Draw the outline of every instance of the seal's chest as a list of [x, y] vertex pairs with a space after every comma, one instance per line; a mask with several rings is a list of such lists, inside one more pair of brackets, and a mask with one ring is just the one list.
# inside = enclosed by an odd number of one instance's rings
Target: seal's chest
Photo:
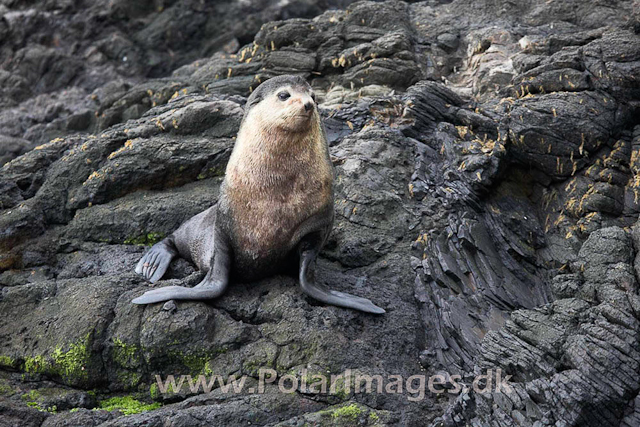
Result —
[[242, 194], [231, 194], [230, 199], [234, 213], [234, 228], [233, 232], [236, 250], [244, 253], [254, 259], [269, 257], [275, 252], [284, 254], [293, 248], [298, 242], [293, 241], [296, 231], [302, 222], [322, 209], [330, 199], [331, 184], [330, 179], [321, 179], [308, 177], [303, 174], [269, 184], [265, 183], [252, 191], [250, 197], [246, 197]]

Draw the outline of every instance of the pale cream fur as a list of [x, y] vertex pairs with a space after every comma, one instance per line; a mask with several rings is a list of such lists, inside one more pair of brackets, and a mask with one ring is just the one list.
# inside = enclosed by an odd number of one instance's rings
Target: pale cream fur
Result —
[[[289, 248], [296, 243], [292, 239], [298, 227], [303, 221], [332, 203], [332, 190], [333, 172], [326, 153], [326, 146], [317, 107], [307, 114], [303, 104], [311, 100], [309, 94], [295, 90], [287, 85], [273, 92], [250, 110], [242, 125], [226, 171], [225, 189], [234, 219], [234, 235], [237, 245], [255, 259], [266, 255], [275, 248]], [[279, 100], [276, 95], [282, 90], [288, 91], [292, 96], [286, 101]]]

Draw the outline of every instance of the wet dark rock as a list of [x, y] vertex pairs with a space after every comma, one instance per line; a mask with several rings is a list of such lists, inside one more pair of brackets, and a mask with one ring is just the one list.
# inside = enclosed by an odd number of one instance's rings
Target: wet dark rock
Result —
[[3, 426], [10, 426], [23, 427], [40, 425], [47, 419], [47, 414], [41, 412], [36, 409], [23, 406], [14, 405], [4, 399], [0, 401], [0, 415], [3, 417], [1, 422]]
[[0, 150], [2, 150], [0, 154], [0, 166], [16, 157], [30, 150], [32, 145], [29, 141], [19, 138], [15, 138], [7, 136], [2, 135], [0, 138]]
[[[640, 419], [638, 367], [640, 356], [638, 277], [640, 273], [640, 42], [636, 2], [477, 2], [472, 1], [364, 2], [112, 2], [106, 7], [65, 1], [0, 3], [0, 338], [0, 425], [317, 425], [632, 426]], [[175, 230], [183, 221], [215, 203], [248, 95], [265, 79], [285, 72], [307, 77], [317, 93], [336, 172], [335, 226], [318, 264], [317, 277], [332, 288], [368, 297], [388, 311], [379, 317], [318, 304], [300, 294], [294, 278], [282, 275], [254, 283], [236, 283], [223, 297], [207, 303], [175, 301], [144, 307], [130, 304], [150, 286], [132, 271], [147, 247]], [[285, 375], [341, 374], [346, 369], [368, 375], [458, 375], [465, 386], [489, 369], [509, 375], [513, 393], [428, 394], [420, 401], [408, 401], [409, 393], [310, 392], [299, 386], [289, 395], [269, 384], [264, 393], [198, 393], [187, 388], [160, 394], [154, 375], [246, 375], [248, 386], [256, 387], [260, 367]], [[126, 395], [165, 406], [140, 414], [88, 410], [105, 398]], [[185, 260], [175, 260], [161, 284], [197, 284], [202, 274]]]
[[[507, 397], [513, 419], [517, 419], [514, 414], [526, 415], [531, 423], [538, 421], [544, 425], [563, 422], [573, 425], [590, 425], [595, 422], [607, 425], [621, 425], [628, 402], [634, 398], [638, 385], [637, 377], [632, 372], [636, 369], [639, 346], [635, 308], [638, 304], [637, 283], [630, 264], [633, 250], [630, 236], [620, 227], [610, 227], [594, 231], [584, 243], [579, 253], [577, 265], [584, 282], [575, 294], [578, 298], [565, 298], [532, 310], [513, 312], [503, 331], [491, 331], [484, 339], [478, 366], [500, 366], [517, 381], [515, 397]], [[506, 415], [496, 396], [475, 394], [476, 406], [475, 417], [466, 421], [473, 425], [482, 425], [490, 420]], [[466, 413], [458, 398], [452, 412]], [[583, 407], [582, 411], [570, 411], [571, 407]], [[449, 422], [455, 423], [453, 414], [449, 412]], [[599, 407], [606, 401], [606, 410]], [[529, 406], [536, 407], [535, 412], [530, 411]], [[566, 283], [574, 278], [568, 277]], [[576, 388], [582, 392], [575, 393]]]
[[114, 419], [119, 416], [121, 416], [121, 412], [112, 412], [101, 410], [92, 410], [81, 408], [74, 412], [65, 412], [50, 416], [42, 423], [42, 427], [54, 427], [81, 426], [92, 427], [101, 425], [110, 420]]

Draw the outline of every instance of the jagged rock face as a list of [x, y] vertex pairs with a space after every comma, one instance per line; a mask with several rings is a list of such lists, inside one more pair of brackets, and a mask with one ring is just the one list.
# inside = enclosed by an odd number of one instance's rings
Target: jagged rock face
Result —
[[[640, 349], [638, 279], [640, 272], [640, 41], [637, 3], [532, 2], [456, 2], [237, 2], [203, 4], [196, 2], [111, 2], [107, 8], [71, 2], [0, 2], [0, 161], [7, 162], [0, 171], [0, 416], [7, 425], [321, 425], [593, 425], [632, 426], [640, 424]], [[282, 73], [302, 74], [316, 88], [336, 171], [336, 224], [319, 262], [317, 276], [330, 287], [364, 296], [388, 310], [380, 317], [313, 303], [297, 290], [294, 278], [279, 275], [256, 283], [234, 284], [225, 296], [210, 302], [179, 302], [140, 307], [129, 302], [149, 286], [132, 271], [146, 247], [176, 229], [186, 219], [214, 204], [248, 94], [263, 80]], [[263, 394], [181, 393], [158, 394], [154, 375], [191, 374], [245, 375], [254, 386], [261, 366], [279, 373], [340, 374], [346, 369], [368, 375], [460, 375], [466, 385], [489, 368], [510, 375], [514, 393], [429, 394], [415, 402], [409, 394], [316, 393], [300, 389], [288, 395], [269, 385]], [[137, 415], [88, 410], [96, 406], [97, 400], [123, 392], [164, 402], [163, 408]], [[200, 274], [185, 260], [173, 262], [165, 284], [196, 284]], [[33, 388], [47, 393], [22, 397]], [[348, 402], [349, 412], [331, 406]], [[59, 413], [37, 411], [54, 406]]]
[[[92, 131], [115, 124], [110, 115], [101, 118], [101, 107], [115, 102], [128, 103], [122, 99], [132, 87], [151, 77], [165, 76], [178, 67], [220, 51], [235, 52], [240, 45], [251, 42], [263, 23], [277, 19], [310, 18], [329, 8], [346, 7], [351, 0], [293, 1], [261, 0], [204, 2], [185, 0], [110, 1], [106, 4], [84, 1], [55, 0], [42, 2], [3, 0], [0, 4], [0, 112], [0, 165], [12, 158], [52, 139], [80, 131]], [[136, 107], [118, 110], [118, 119], [137, 118], [158, 100], [150, 97], [144, 92], [130, 92], [127, 98], [137, 97]]]

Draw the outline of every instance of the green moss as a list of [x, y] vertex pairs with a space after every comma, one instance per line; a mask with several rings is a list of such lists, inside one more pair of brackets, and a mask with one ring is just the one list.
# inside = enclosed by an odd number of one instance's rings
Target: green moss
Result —
[[3, 379], [0, 379], [0, 396], [7, 396], [7, 397], [12, 395], [15, 394], [15, 390], [13, 388], [9, 383], [9, 382]]
[[151, 398], [154, 400], [160, 400], [161, 398], [161, 394], [158, 387], [157, 383], [153, 383], [150, 387], [149, 393]]
[[225, 175], [226, 169], [225, 167], [215, 167], [209, 169], [210, 176], [216, 177], [220, 177]]
[[10, 357], [4, 355], [0, 355], [0, 367], [11, 368], [15, 368], [16, 366], [16, 361]]
[[51, 367], [50, 363], [46, 360], [44, 356], [40, 355], [33, 357], [27, 357], [25, 360], [25, 371], [30, 374], [47, 372]]
[[209, 360], [209, 357], [205, 355], [199, 355], [192, 354], [188, 355], [181, 355], [182, 362], [189, 370], [191, 373], [195, 374], [204, 373], [204, 372]]
[[162, 400], [163, 396], [167, 396], [175, 393], [177, 392], [173, 389], [173, 385], [169, 382], [167, 385], [167, 389], [165, 393], [161, 393], [157, 384], [158, 383], [153, 383], [150, 387], [149, 393], [152, 399], [155, 400]]
[[80, 408], [73, 408], [68, 412], [73, 413], [78, 412]]
[[206, 377], [210, 377], [213, 376], [214, 373], [210, 365], [210, 361], [208, 361], [205, 365], [204, 370], [204, 374]]
[[36, 402], [29, 402], [28, 401], [27, 406], [32, 407], [36, 409], [41, 412], [46, 412], [53, 413], [53, 414], [57, 413], [57, 406], [55, 405], [46, 408], [41, 406]]
[[378, 422], [380, 418], [379, 417], [375, 412], [371, 412], [368, 417], [370, 422], [372, 423], [376, 423]]
[[54, 405], [49, 407], [44, 407], [38, 401], [42, 396], [40, 392], [36, 390], [32, 390], [28, 393], [24, 393], [21, 397], [26, 402], [27, 406], [32, 407], [42, 412], [46, 412], [55, 413], [57, 412], [57, 406]]
[[188, 373], [194, 376], [202, 374], [207, 375], [212, 375], [213, 372], [208, 364], [220, 354], [226, 353], [229, 350], [225, 348], [220, 348], [213, 351], [196, 351], [193, 353], [187, 354], [180, 351], [174, 350], [167, 352], [171, 362], [185, 366], [188, 370]]
[[185, 354], [181, 352], [177, 351], [170, 351], [168, 355], [172, 362], [183, 366], [187, 368], [190, 375], [195, 376], [199, 375], [204, 373], [206, 367], [210, 359], [208, 355], [200, 353], [192, 354]]
[[332, 418], [341, 420], [346, 421], [356, 421], [359, 416], [361, 415], [362, 411], [356, 404], [351, 404], [334, 410], [332, 414]]
[[32, 390], [28, 393], [26, 393], [21, 396], [22, 399], [26, 401], [34, 401], [38, 399], [41, 395], [40, 394], [37, 390]]
[[146, 404], [141, 402], [130, 396], [124, 396], [122, 397], [114, 397], [100, 402], [99, 407], [101, 409], [109, 411], [118, 410], [124, 414], [129, 415], [156, 409], [162, 406], [160, 403]]
[[148, 245], [152, 245], [160, 241], [165, 238], [165, 234], [163, 233], [157, 233], [153, 232], [147, 234], [147, 239]]
[[130, 237], [126, 238], [123, 242], [124, 244], [133, 245], [144, 245], [145, 243], [145, 237], [146, 236], [143, 235], [135, 237]]
[[[308, 390], [313, 384], [318, 383], [313, 387], [317, 390], [320, 390], [320, 381], [321, 376], [327, 378], [325, 373], [321, 371], [310, 371], [312, 372], [307, 371], [307, 374], [303, 378], [305, 383]], [[327, 392], [329, 391], [330, 385], [327, 381], [326, 388]], [[297, 373], [294, 375], [297, 376]]]
[[123, 369], [122, 371], [118, 371], [117, 375], [120, 382], [127, 390], [133, 389], [139, 385], [143, 376], [140, 373], [127, 371]]
[[138, 365], [140, 360], [138, 347], [132, 344], [127, 344], [117, 338], [113, 338], [113, 343], [114, 343], [112, 356], [114, 361], [119, 365], [123, 367], [129, 367]]
[[61, 347], [57, 347], [54, 351], [52, 355], [55, 367], [54, 368], [61, 377], [83, 379], [88, 379], [88, 374], [86, 367], [89, 363], [91, 355], [89, 348], [90, 340], [90, 332], [83, 341], [71, 344], [68, 351], [63, 351]]
[[165, 233], [157, 232], [149, 232], [151, 233], [143, 234], [138, 236], [134, 236], [126, 238], [123, 243], [125, 244], [140, 245], [152, 246], [166, 237]]
[[202, 180], [208, 178], [224, 176], [225, 172], [225, 168], [221, 167], [212, 167], [203, 172], [202, 172], [197, 176], [197, 180]]
[[85, 367], [89, 364], [91, 355], [89, 348], [91, 339], [90, 333], [88, 333], [85, 338], [75, 343], [69, 344], [69, 350], [63, 351], [63, 346], [57, 346], [50, 356], [38, 355], [34, 357], [26, 357], [24, 364], [24, 370], [30, 374], [45, 374], [57, 376], [67, 379], [71, 379], [88, 380], [88, 373]]

